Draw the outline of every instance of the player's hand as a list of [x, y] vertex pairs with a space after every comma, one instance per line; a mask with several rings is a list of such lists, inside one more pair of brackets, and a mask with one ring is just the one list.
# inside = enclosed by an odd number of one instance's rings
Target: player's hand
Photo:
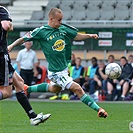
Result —
[[108, 115], [108, 114], [104, 109], [100, 108], [98, 112], [98, 116], [102, 118], [106, 118]]
[[98, 35], [96, 34], [90, 34], [90, 38], [98, 39]]
[[11, 51], [13, 47], [10, 45], [7, 47], [9, 53]]

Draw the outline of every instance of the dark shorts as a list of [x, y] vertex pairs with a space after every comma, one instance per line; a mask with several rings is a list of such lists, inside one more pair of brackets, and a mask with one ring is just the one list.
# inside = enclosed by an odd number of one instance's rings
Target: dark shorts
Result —
[[11, 64], [9, 55], [7, 54], [3, 54], [5, 53], [0, 52], [0, 86], [8, 86], [12, 84], [13, 78], [13, 74], [15, 70], [14, 69]]

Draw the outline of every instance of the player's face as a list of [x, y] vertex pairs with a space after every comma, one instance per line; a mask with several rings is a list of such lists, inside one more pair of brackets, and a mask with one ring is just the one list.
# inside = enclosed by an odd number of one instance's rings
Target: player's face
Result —
[[62, 22], [63, 15], [60, 13], [56, 13], [54, 18], [52, 20], [53, 28], [59, 28]]

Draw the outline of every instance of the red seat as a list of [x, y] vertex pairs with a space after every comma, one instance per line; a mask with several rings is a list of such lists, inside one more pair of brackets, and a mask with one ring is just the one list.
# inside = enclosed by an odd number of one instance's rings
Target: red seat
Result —
[[43, 66], [40, 66], [40, 67], [42, 70], [42, 75], [41, 79], [36, 83], [39, 84], [45, 81], [45, 80], [47, 76], [47, 68]]

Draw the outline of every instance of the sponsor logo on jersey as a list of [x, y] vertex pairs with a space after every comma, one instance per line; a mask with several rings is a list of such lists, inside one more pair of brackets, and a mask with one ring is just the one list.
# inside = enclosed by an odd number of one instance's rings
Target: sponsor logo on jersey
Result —
[[63, 50], [65, 46], [65, 42], [64, 41], [60, 39], [61, 40], [57, 40], [52, 47], [52, 49], [58, 51], [62, 51]]
[[47, 40], [48, 41], [61, 36], [65, 36], [65, 33], [58, 33], [54, 34], [48, 37]]

